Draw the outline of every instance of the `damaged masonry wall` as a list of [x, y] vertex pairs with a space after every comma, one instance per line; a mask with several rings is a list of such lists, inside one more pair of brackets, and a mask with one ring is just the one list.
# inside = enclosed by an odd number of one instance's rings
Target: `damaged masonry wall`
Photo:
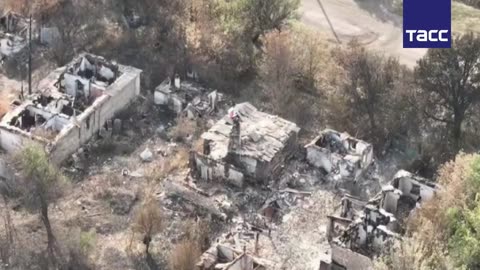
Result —
[[[75, 102], [79, 102], [81, 95], [85, 95], [85, 91], [77, 91], [74, 96], [60, 92], [65, 90], [64, 83], [61, 79], [66, 73], [66, 67], [56, 70], [41, 82], [39, 87], [40, 97], [36, 94], [29, 97], [22, 104], [5, 115], [0, 123], [0, 146], [9, 153], [14, 152], [27, 142], [34, 142], [45, 146], [50, 155], [52, 162], [59, 164], [67, 158], [102, 128], [106, 122], [135, 99], [140, 92], [140, 78], [141, 70], [131, 67], [118, 65], [121, 74], [109, 85], [104, 88], [96, 87], [98, 94], [87, 99], [94, 102], [85, 103], [85, 108], [79, 109]], [[35, 132], [41, 129], [53, 134], [53, 136], [47, 136]], [[93, 79], [88, 79], [88, 84], [92, 86], [98, 83]], [[80, 62], [84, 55], [77, 59], [73, 63]], [[86, 90], [85, 86], [76, 90]]]
[[173, 81], [169, 77], [156, 87], [154, 93], [154, 104], [166, 106], [178, 115], [182, 114], [186, 116], [190, 119], [193, 119], [199, 116], [209, 114], [215, 112], [219, 103], [223, 101], [223, 94], [218, 92], [217, 90], [210, 91], [207, 96], [207, 89], [206, 89], [195, 83], [188, 81], [181, 80], [177, 74]]
[[22, 51], [27, 45], [28, 27], [29, 20], [16, 13], [10, 11], [4, 12], [0, 11], [0, 61], [3, 57], [7, 57], [18, 53]]
[[340, 216], [329, 216], [329, 223], [327, 231], [327, 235], [328, 239], [340, 245], [365, 254], [375, 253], [381, 251], [392, 238], [399, 238], [403, 230], [402, 226], [409, 217], [422, 202], [430, 200], [435, 194], [436, 189], [439, 187], [423, 178], [417, 176], [401, 169], [394, 177], [391, 185], [387, 185], [383, 187], [381, 192], [368, 202], [363, 202], [351, 196], [347, 195], [342, 200], [342, 207]]
[[305, 146], [307, 154], [307, 160], [311, 165], [324, 170], [329, 174], [338, 176], [342, 178], [357, 180], [373, 162], [373, 148], [370, 144], [352, 137], [346, 133], [341, 133], [330, 129], [326, 129], [319, 134], [312, 142]]
[[296, 143], [299, 130], [297, 125], [282, 118], [261, 112], [249, 103], [241, 103], [230, 109], [239, 116], [239, 134], [231, 135], [234, 133], [233, 124], [229, 116], [226, 116], [220, 120], [207, 132], [202, 135], [203, 143], [203, 151], [194, 153], [194, 169], [202, 179], [208, 180], [221, 179], [229, 181], [240, 187], [245, 179], [253, 179], [257, 181], [265, 181], [276, 174], [285, 160], [289, 156], [296, 150]]

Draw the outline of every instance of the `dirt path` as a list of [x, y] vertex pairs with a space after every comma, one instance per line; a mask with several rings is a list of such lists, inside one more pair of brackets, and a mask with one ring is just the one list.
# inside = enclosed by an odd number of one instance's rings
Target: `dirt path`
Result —
[[[426, 49], [402, 49], [402, 18], [399, 16], [388, 11], [380, 4], [378, 0], [321, 0], [333, 26], [341, 42], [346, 43], [355, 38], [368, 47], [399, 58], [400, 62], [410, 67], [414, 67], [416, 61], [425, 54]], [[324, 32], [328, 32], [332, 42], [336, 42], [335, 38], [321, 9], [318, 0], [302, 0], [301, 11], [303, 22]]]

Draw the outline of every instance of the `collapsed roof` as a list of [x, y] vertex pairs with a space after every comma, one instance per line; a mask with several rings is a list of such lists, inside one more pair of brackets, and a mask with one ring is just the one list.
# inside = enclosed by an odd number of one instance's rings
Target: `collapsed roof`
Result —
[[[247, 102], [238, 104], [234, 108], [241, 120], [241, 148], [236, 150], [237, 155], [249, 157], [260, 161], [269, 162], [274, 158], [275, 154], [283, 148], [293, 133], [298, 133], [299, 127], [294, 123], [279, 117], [262, 112], [257, 110], [254, 106]], [[209, 157], [216, 160], [224, 159], [227, 155], [231, 132], [233, 126], [229, 117], [225, 116], [220, 120], [208, 131], [202, 135], [202, 138], [209, 141], [210, 147], [210, 152]]]
[[[23, 139], [29, 138], [45, 145], [50, 144], [52, 149], [59, 145], [56, 149], [59, 162], [66, 157], [67, 153], [73, 151], [76, 145], [80, 145], [85, 142], [116, 112], [120, 110], [138, 95], [140, 90], [140, 76], [141, 70], [132, 67], [120, 65], [107, 61], [102, 57], [86, 54], [82, 54], [66, 66], [59, 68], [51, 73], [39, 83], [35, 92], [27, 96], [24, 101], [18, 102], [14, 108], [3, 116], [0, 123], [0, 145], [8, 152], [14, 152], [22, 143]], [[75, 129], [78, 129], [77, 135], [73, 141], [63, 139], [75, 133]]]
[[28, 28], [29, 24], [29, 19], [11, 11], [4, 12], [0, 11], [0, 59], [4, 57], [8, 57], [12, 55], [16, 54], [20, 52], [26, 47], [27, 43]]

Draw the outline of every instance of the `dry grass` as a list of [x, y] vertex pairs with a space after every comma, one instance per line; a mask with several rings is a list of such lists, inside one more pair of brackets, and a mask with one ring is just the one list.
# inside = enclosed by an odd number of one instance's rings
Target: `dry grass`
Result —
[[177, 118], [177, 124], [169, 130], [169, 136], [175, 141], [180, 142], [184, 142], [188, 136], [194, 136], [196, 132], [197, 128], [197, 126], [196, 121], [192, 120], [182, 116]]
[[[464, 34], [468, 32], [480, 33], [480, 24], [478, 23], [480, 20], [480, 10], [468, 5], [462, 3], [457, 1], [452, 1], [452, 30], [453, 34]], [[401, 16], [403, 11], [403, 0], [390, 0], [394, 12]]]
[[146, 169], [145, 177], [150, 181], [160, 181], [170, 174], [171, 174], [179, 170], [184, 169], [188, 167], [189, 157], [189, 152], [187, 148], [183, 147], [179, 147], [173, 154], [173, 156], [169, 156], [162, 159], [154, 163], [152, 163], [150, 167]]
[[5, 94], [1, 93], [3, 94], [0, 94], [0, 119], [10, 110], [10, 106], [9, 101]]
[[[34, 14], [43, 13], [53, 8], [58, 5], [62, 1], [58, 0], [2, 0], [3, 3], [3, 8], [22, 14], [28, 14], [31, 8]], [[0, 4], [0, 9], [2, 6], [2, 4]]]
[[[52, 130], [48, 130], [43, 128], [35, 128], [37, 129], [33, 130], [32, 134], [39, 137], [44, 138], [48, 140], [53, 140], [57, 136], [57, 132]], [[1, 111], [0, 114], [1, 116]]]
[[204, 220], [200, 220], [196, 221], [190, 220], [185, 225], [186, 238], [195, 243], [201, 250], [205, 250], [209, 248], [210, 244], [210, 236], [211, 230], [210, 226], [208, 222]]
[[197, 244], [193, 241], [187, 240], [183, 240], [174, 247], [170, 254], [169, 261], [170, 269], [181, 270], [190, 270], [195, 269], [195, 264], [197, 260], [201, 254], [201, 252]]
[[480, 10], [452, 0], [452, 32], [455, 34], [464, 34], [468, 32], [473, 32], [480, 35]]
[[147, 198], [146, 203], [145, 201], [135, 218], [133, 230], [141, 233], [142, 234], [151, 236], [161, 231], [162, 227], [163, 215], [160, 207], [157, 201], [152, 198]]
[[424, 203], [414, 219], [410, 220], [408, 231], [413, 238], [416, 246], [416, 251], [423, 256], [418, 262], [416, 266], [427, 266], [433, 269], [451, 269], [449, 268], [440, 268], [452, 262], [449, 256], [445, 253], [448, 248], [448, 244], [450, 233], [450, 223], [448, 213], [448, 209], [457, 208], [462, 208], [467, 202], [472, 187], [470, 187], [469, 180], [473, 172], [472, 166], [478, 157], [478, 155], [469, 155], [461, 153], [454, 160], [447, 163], [440, 168], [439, 172], [438, 183], [442, 185], [438, 192], [436, 197], [429, 201]]
[[209, 239], [211, 230], [210, 229], [209, 223], [204, 220], [200, 220], [196, 221], [190, 220], [185, 223], [185, 238], [179, 243], [175, 246], [170, 255], [169, 261], [170, 269], [181, 270], [190, 270], [195, 269], [194, 267], [203, 250], [209, 249], [210, 243]]

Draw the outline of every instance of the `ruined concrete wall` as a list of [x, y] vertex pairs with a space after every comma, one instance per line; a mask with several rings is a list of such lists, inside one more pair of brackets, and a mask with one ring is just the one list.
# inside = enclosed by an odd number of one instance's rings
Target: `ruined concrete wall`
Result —
[[245, 255], [244, 255], [239, 258], [232, 264], [228, 267], [227, 266], [226, 270], [254, 270], [253, 266], [254, 266], [253, 258], [249, 256]]
[[382, 208], [386, 211], [394, 214], [397, 212], [397, 208], [398, 202], [400, 198], [400, 194], [390, 191], [391, 192], [386, 192], [383, 199], [383, 204]]
[[20, 135], [21, 134], [16, 134], [12, 131], [9, 131], [5, 129], [0, 129], [0, 147], [9, 153], [13, 153], [20, 149], [21, 147], [25, 142], [31, 141], [33, 141], [29, 139]]
[[169, 99], [169, 95], [164, 93], [160, 91], [155, 91], [154, 94], [154, 103], [158, 105], [168, 105]]
[[100, 130], [107, 121], [133, 101], [140, 91], [140, 74], [123, 74], [106, 94], [98, 98], [87, 110], [77, 117], [77, 123], [71, 123], [58, 135], [56, 140], [51, 146], [50, 152], [51, 160], [58, 165], [66, 159]]
[[210, 181], [222, 181], [222, 180], [239, 187], [242, 187], [244, 182], [244, 174], [232, 166], [228, 164], [223, 163], [212, 160], [205, 156], [196, 152], [194, 155], [194, 169], [198, 172], [200, 177], [204, 180]]

